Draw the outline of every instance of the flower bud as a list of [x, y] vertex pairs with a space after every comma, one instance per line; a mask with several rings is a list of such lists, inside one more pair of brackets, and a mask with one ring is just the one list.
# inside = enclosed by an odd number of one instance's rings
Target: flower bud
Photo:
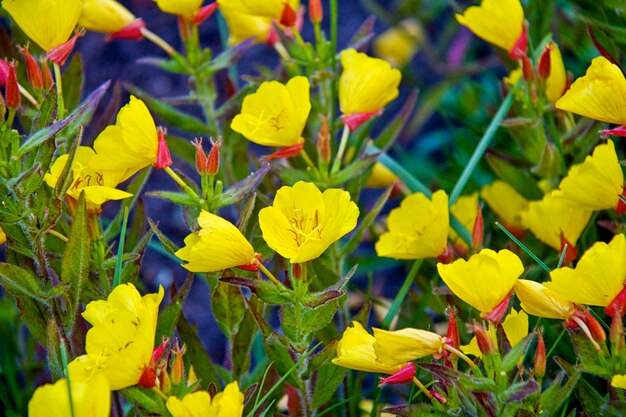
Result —
[[545, 47], [540, 57], [537, 71], [540, 78], [544, 79], [544, 80], [548, 78], [550, 74], [551, 68], [551, 54], [552, 46], [549, 42]]
[[172, 161], [169, 149], [165, 140], [165, 136], [167, 132], [165, 128], [160, 127], [157, 129], [158, 139], [158, 147], [157, 152], [156, 161], [154, 165], [156, 169], [163, 169], [172, 165]]
[[43, 86], [45, 90], [49, 90], [54, 84], [54, 81], [52, 73], [48, 64], [45, 56], [40, 57], [40, 63], [42, 74], [43, 82]]
[[528, 29], [528, 23], [524, 21], [523, 30], [515, 45], [513, 47], [509, 52], [509, 56], [513, 59], [522, 59], [525, 57], [527, 58], [528, 41], [528, 37], [527, 33]]
[[220, 158], [220, 151], [219, 151], [221, 144], [221, 139], [216, 140], [218, 141], [212, 142], [212, 147], [209, 153], [207, 160], [206, 170], [209, 175], [215, 175], [219, 172]]
[[606, 333], [601, 324], [588, 312], [586, 312], [585, 317], [585, 322], [593, 338], [596, 342], [601, 343], [606, 340]]
[[416, 369], [415, 365], [412, 361], [406, 365], [402, 367], [399, 371], [392, 375], [388, 377], [380, 379], [379, 386], [387, 384], [401, 384], [408, 383], [412, 382], [415, 375]]
[[474, 324], [475, 325], [470, 326], [470, 331], [474, 333], [480, 350], [483, 355], [487, 355], [492, 354], [496, 352], [495, 345], [488, 332], [483, 326]]
[[189, 369], [187, 380], [187, 387], [189, 387], [198, 382], [198, 380], [197, 376], [193, 367], [193, 365], [191, 365]]
[[541, 330], [538, 334], [538, 339], [535, 351], [534, 364], [534, 373], [535, 377], [541, 380], [545, 376], [547, 358], [546, 360], [546, 349], [544, 341]]
[[171, 373], [171, 381], [174, 385], [178, 385], [182, 383], [184, 372], [184, 367], [183, 356], [186, 350], [184, 344], [182, 348], [179, 347], [177, 341], [175, 349], [174, 348], [172, 352], [174, 356], [174, 362], [172, 366]]
[[321, 0], [309, 0], [309, 13], [310, 21], [315, 24], [320, 23], [323, 19], [323, 6], [322, 8]]
[[149, 367], [145, 367], [143, 372], [137, 384], [142, 387], [148, 389], [152, 388], [157, 386], [157, 378], [156, 369]]
[[612, 354], [615, 356], [620, 356], [624, 351], [625, 345], [624, 336], [624, 332], [622, 320], [622, 315], [613, 315], [610, 330], [610, 337], [612, 348]]
[[79, 37], [83, 36], [86, 30], [82, 29], [76, 32], [74, 36], [64, 43], [57, 46], [47, 51], [46, 55], [49, 60], [59, 65], [60, 66], [64, 65], [65, 62], [74, 48], [76, 42]]
[[159, 366], [159, 370], [158, 375], [159, 384], [158, 386], [161, 391], [166, 394], [170, 392], [172, 385], [172, 383], [170, 377], [167, 372], [165, 364]]
[[460, 338], [459, 333], [458, 324], [455, 311], [453, 307], [450, 307], [446, 310], [449, 317], [448, 323], [447, 338], [446, 343], [456, 349], [459, 349], [460, 345]]
[[6, 102], [8, 108], [12, 110], [16, 110], [20, 106], [21, 102], [21, 95], [20, 93], [16, 75], [16, 65], [13, 61], [9, 66], [9, 72], [8, 72], [5, 90]]
[[146, 25], [142, 18], [137, 18], [131, 23], [127, 25], [123, 28], [117, 32], [111, 33], [106, 36], [106, 40], [110, 41], [115, 40], [138, 40], [143, 38], [142, 30], [146, 28]]
[[4, 86], [6, 85], [10, 69], [10, 64], [6, 61], [4, 59], [0, 59], [0, 86]]
[[282, 12], [280, 20], [280, 24], [286, 27], [293, 27], [296, 23], [297, 19], [297, 15], [295, 10], [288, 4], [290, 3], [285, 3], [285, 5]]
[[195, 166], [198, 173], [203, 174], [207, 173], [207, 165], [208, 159], [202, 147], [202, 138], [196, 138], [192, 143], [196, 149], [195, 156]]
[[40, 68], [37, 62], [29, 52], [27, 48], [17, 46], [18, 48], [23, 55], [25, 59], [27, 71], [27, 75], [31, 86], [38, 91], [43, 88], [43, 76]]
[[192, 23], [196, 25], [200, 25], [206, 20], [217, 10], [218, 6], [217, 1], [207, 5], [200, 8], [192, 20]]
[[521, 59], [522, 63], [522, 71], [524, 80], [528, 83], [531, 83], [534, 78], [534, 69], [531, 62], [528, 57], [524, 55]]
[[473, 250], [478, 251], [482, 248], [484, 236], [484, 219], [482, 213], [482, 204], [479, 202], [472, 232], [472, 239], [471, 241]]
[[326, 164], [329, 164], [331, 160], [330, 137], [328, 126], [328, 121], [326, 117], [322, 116], [321, 118], [322, 122], [320, 130], [317, 141], [317, 146], [320, 158], [321, 161]]

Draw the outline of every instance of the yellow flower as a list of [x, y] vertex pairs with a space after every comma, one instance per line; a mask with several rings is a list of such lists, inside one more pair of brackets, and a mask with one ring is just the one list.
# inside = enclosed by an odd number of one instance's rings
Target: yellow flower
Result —
[[399, 207], [391, 211], [387, 221], [389, 231], [381, 235], [376, 245], [377, 256], [401, 259], [414, 259], [433, 258], [442, 254], [446, 248], [449, 225], [448, 197], [444, 190], [438, 190], [432, 195], [432, 199], [428, 199], [424, 194], [420, 193], [411, 194], [404, 199]]
[[557, 108], [597, 120], [622, 125], [626, 124], [626, 80], [620, 68], [601, 56], [593, 59], [585, 75], [575, 81], [564, 95], [555, 104]]
[[259, 213], [259, 221], [264, 239], [270, 247], [284, 257], [290, 259], [291, 263], [302, 263], [317, 258], [333, 243], [352, 230], [356, 226], [359, 210], [355, 203], [350, 200], [350, 194], [340, 189], [332, 188], [326, 190], [322, 193], [314, 184], [300, 181], [292, 187], [284, 186], [279, 189], [274, 200], [273, 206], [263, 208]]
[[153, 351], [159, 306], [164, 294], [163, 288], [159, 287], [158, 293], [141, 296], [133, 284], [121, 284], [112, 291], [106, 300], [90, 301], [82, 315], [93, 327], [87, 331], [85, 350], [87, 354], [81, 357], [88, 365], [89, 361], [107, 377], [111, 390], [117, 390], [137, 384], [140, 379], [145, 368], [149, 365]]
[[556, 269], [550, 273], [551, 281], [543, 285], [554, 291], [567, 300], [576, 303], [597, 306], [608, 306], [623, 289], [626, 278], [626, 240], [623, 234], [615, 235], [610, 243], [596, 242], [585, 252], [574, 269], [567, 267]]
[[626, 377], [625, 373], [620, 375], [614, 375], [611, 380], [611, 386], [618, 388], [625, 389], [626, 389]]
[[515, 286], [515, 290], [517, 297], [521, 303], [521, 307], [529, 314], [538, 317], [566, 320], [575, 310], [574, 304], [568, 301], [555, 292], [544, 285], [534, 281], [519, 279]]
[[272, 19], [267, 17], [260, 17], [249, 14], [240, 0], [218, 0], [219, 9], [226, 21], [229, 31], [229, 37], [228, 44], [233, 45], [250, 38], [254, 38], [256, 42], [263, 42], [268, 39], [272, 23]]
[[394, 184], [399, 181], [398, 177], [390, 170], [386, 166], [379, 162], [376, 162], [373, 166], [372, 172], [370, 174], [366, 182], [365, 187], [372, 188], [385, 188], [389, 186]]
[[556, 250], [562, 250], [562, 246], [561, 235], [571, 244], [575, 245], [582, 232], [586, 226], [591, 216], [592, 212], [588, 210], [580, 208], [561, 197], [558, 191], [553, 191], [539, 201], [533, 201], [529, 203], [528, 210], [522, 213], [522, 220], [524, 225], [531, 230], [538, 239]]
[[302, 133], [311, 108], [310, 99], [310, 85], [308, 79], [302, 76], [296, 76], [288, 81], [286, 85], [273, 81], [262, 83], [256, 92], [245, 97], [243, 101], [241, 113], [235, 116], [231, 123], [231, 128], [253, 142], [265, 146], [278, 146], [283, 147], [295, 145], [303, 142]]
[[155, 0], [160, 10], [166, 13], [187, 17], [192, 16], [198, 11], [202, 4], [204, 0]]
[[440, 276], [453, 293], [482, 313], [489, 313], [503, 301], [513, 288], [518, 278], [524, 270], [522, 263], [518, 256], [508, 250], [504, 249], [498, 252], [488, 249], [484, 249], [474, 255], [467, 261], [459, 259], [450, 264], [438, 264], [437, 268]]
[[548, 46], [550, 49], [550, 72], [546, 81], [546, 88], [545, 92], [547, 99], [551, 102], [555, 102], [562, 96], [567, 85], [567, 74], [558, 45], [554, 42], [549, 42]]
[[0, 245], [6, 243], [6, 238], [7, 238], [6, 234], [2, 228], [0, 226]]
[[73, 361], [68, 365], [68, 372], [70, 377], [71, 397], [73, 408], [73, 414], [71, 409], [67, 379], [63, 378], [52, 384], [47, 384], [36, 389], [28, 405], [28, 417], [108, 417], [110, 413], [111, 399], [111, 393], [108, 382], [104, 375], [98, 372], [84, 373], [79, 362]]
[[559, 187], [561, 197], [584, 209], [591, 210], [599, 210], [616, 208], [619, 202], [619, 196], [623, 190], [624, 176], [618, 160], [613, 142], [609, 140], [606, 144], [597, 145], [591, 156], [587, 156], [582, 163], [570, 167], [568, 174], [560, 183]]
[[481, 6], [472, 6], [466, 9], [462, 15], [458, 14], [456, 16], [458, 23], [466, 27], [474, 33], [478, 37], [488, 42], [509, 52], [513, 49], [516, 44], [523, 33], [524, 12], [519, 0], [482, 0]]
[[[373, 400], [365, 399], [359, 400], [359, 411], [361, 412], [360, 417], [370, 417], [373, 409], [374, 408], [374, 404]], [[384, 412], [377, 412], [376, 415], [378, 417], [395, 417], [397, 414], [393, 414]], [[377, 410], [388, 408], [392, 406], [389, 405], [378, 403]]]
[[200, 226], [200, 231], [192, 233], [185, 238], [185, 246], [176, 252], [176, 256], [188, 262], [182, 266], [192, 272], [213, 272], [235, 267], [250, 265], [256, 262], [254, 250], [248, 241], [232, 223], [212, 213], [202, 210], [198, 218], [198, 222]]
[[481, 189], [481, 198], [485, 201], [501, 220], [505, 226], [518, 230], [522, 230], [525, 228], [522, 222], [521, 212], [528, 208], [528, 201], [522, 196], [511, 186], [507, 183], [501, 180], [497, 180]]
[[91, 163], [94, 169], [118, 171], [123, 173], [121, 181], [126, 180], [140, 170], [155, 163], [157, 158], [158, 142], [157, 130], [153, 119], [144, 102], [131, 95], [129, 103], [120, 109], [117, 116], [116, 124], [108, 126], [95, 140], [93, 146], [97, 155]]
[[[511, 347], [513, 347], [528, 335], [529, 325], [529, 321], [528, 316], [525, 312], [520, 310], [519, 312], [512, 308], [510, 313], [505, 318], [502, 324], [504, 332]], [[479, 357], [483, 356], [478, 344], [477, 338], [473, 337], [468, 345], [461, 346], [462, 353], [469, 354]], [[498, 344], [497, 341], [496, 326], [489, 326], [488, 333], [497, 349]]]
[[509, 75], [503, 78], [503, 82], [510, 88], [514, 88], [522, 77], [523, 77], [523, 73], [522, 68], [518, 67], [510, 71]]
[[212, 398], [208, 391], [198, 391], [185, 395], [182, 400], [172, 396], [168, 399], [166, 405], [169, 412], [175, 417], [242, 417], [244, 406], [244, 395], [239, 391], [238, 383], [235, 381], [230, 383], [225, 387], [224, 391], [217, 394]]
[[418, 43], [422, 36], [419, 24], [413, 20], [404, 20], [400, 25], [391, 28], [384, 32], [375, 39], [373, 45], [373, 51], [376, 56], [389, 62], [391, 65], [399, 67], [409, 63], [418, 50]]
[[246, 13], [255, 16], [271, 18], [276, 20], [280, 20], [283, 14], [284, 8], [288, 4], [294, 12], [299, 8], [299, 0], [238, 0], [245, 8]]
[[82, 10], [79, 18], [78, 25], [92, 31], [107, 33], [114, 33], [120, 31], [130, 24], [134, 22], [136, 18], [128, 9], [118, 2], [114, 0], [83, 0]]
[[[72, 198], [77, 200], [82, 192], [84, 192], [89, 211], [98, 211], [101, 204], [109, 200], [117, 200], [126, 198], [132, 196], [130, 193], [114, 188], [122, 181], [120, 172], [99, 170], [94, 169], [91, 163], [94, 159], [95, 153], [91, 148], [81, 146], [77, 150], [72, 167], [72, 184], [66, 194]], [[65, 154], [58, 157], [50, 168], [50, 172], [45, 174], [43, 179], [51, 188], [55, 187], [68, 161], [69, 155]]]
[[2, 6], [11, 16], [17, 25], [24, 31], [26, 35], [44, 50], [48, 51], [68, 41], [79, 19], [83, 0], [2, 0]]
[[[471, 233], [472, 233], [478, 212], [478, 193], [473, 193], [469, 195], [460, 196], [450, 209], [451, 214], [456, 217], [465, 228]], [[449, 228], [448, 236], [455, 247], [459, 247], [468, 251], [469, 247], [452, 228]]]
[[407, 328], [395, 331], [390, 331], [374, 328], [374, 349], [377, 360], [380, 362], [402, 365], [420, 358], [441, 352], [443, 348], [443, 338], [439, 334], [424, 330], [411, 328]]
[[337, 357], [331, 361], [336, 365], [360, 371], [391, 374], [398, 372], [405, 364], [389, 363], [383, 360], [378, 361], [374, 349], [376, 338], [368, 333], [359, 322], [353, 321], [351, 327], [346, 328], [337, 346]]
[[400, 71], [391, 67], [386, 61], [370, 57], [364, 53], [360, 53], [353, 49], [348, 49], [341, 52], [340, 56], [343, 70], [339, 80], [339, 100], [341, 112], [345, 115], [360, 113], [368, 113], [381, 111], [383, 107], [398, 96], [398, 88], [401, 77]]

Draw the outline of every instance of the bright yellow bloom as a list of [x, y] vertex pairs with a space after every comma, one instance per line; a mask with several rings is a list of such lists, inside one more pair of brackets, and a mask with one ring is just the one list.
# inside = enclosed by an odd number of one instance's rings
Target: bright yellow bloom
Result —
[[565, 320], [575, 311], [575, 305], [562, 297], [554, 291], [542, 284], [534, 281], [519, 279], [515, 286], [515, 291], [517, 296], [521, 303], [521, 307], [529, 314], [538, 317]]
[[550, 72], [546, 81], [546, 88], [545, 92], [547, 99], [551, 102], [555, 102], [562, 96], [567, 85], [567, 74], [558, 45], [554, 42], [549, 42], [548, 46], [550, 49]]
[[625, 389], [626, 389], [626, 377], [625, 373], [620, 375], [614, 375], [611, 380], [611, 386], [618, 388]]
[[202, 4], [204, 0], [155, 0], [160, 10], [166, 13], [187, 17], [192, 16], [198, 11]]
[[281, 187], [276, 194], [273, 205], [262, 209], [259, 213], [259, 221], [264, 240], [274, 250], [284, 257], [290, 259], [291, 263], [302, 263], [317, 258], [333, 243], [352, 230], [356, 225], [359, 213], [357, 205], [350, 200], [350, 194], [346, 191], [334, 188], [328, 189], [322, 193], [314, 184], [300, 181], [292, 187], [286, 186]]
[[3, 0], [1, 5], [11, 16], [17, 25], [24, 31], [26, 35], [44, 50], [48, 51], [68, 41], [79, 19], [83, 0]]
[[[118, 200], [130, 197], [133, 194], [114, 188], [122, 181], [121, 176], [124, 173], [113, 171], [95, 170], [91, 164], [95, 156], [95, 152], [89, 147], [80, 146], [77, 150], [72, 167], [73, 182], [66, 194], [72, 198], [77, 200], [82, 192], [84, 192], [88, 207], [92, 211], [98, 211], [101, 204], [109, 200]], [[55, 187], [68, 161], [69, 155], [65, 154], [58, 157], [50, 168], [50, 172], [45, 174], [43, 179], [51, 187]]]
[[372, 188], [385, 188], [389, 186], [394, 184], [399, 181], [398, 177], [390, 170], [386, 166], [379, 162], [376, 162], [373, 166], [372, 172], [370, 174], [366, 182], [365, 187]]
[[626, 125], [626, 80], [620, 68], [601, 56], [593, 59], [585, 75], [575, 81], [564, 95], [555, 104], [557, 108], [597, 120], [622, 125]]
[[[528, 316], [524, 311], [520, 310], [519, 312], [512, 308], [509, 314], [505, 318], [502, 324], [504, 332], [511, 347], [516, 345], [528, 335], [529, 327], [529, 321]], [[482, 353], [479, 348], [477, 338], [473, 337], [468, 345], [460, 346], [463, 353], [473, 355], [477, 357], [481, 357]], [[496, 327], [494, 326], [489, 326], [488, 333], [494, 343], [494, 346], [498, 346], [497, 340]]]
[[533, 201], [529, 203], [528, 210], [522, 213], [522, 220], [524, 225], [531, 230], [536, 237], [544, 243], [557, 250], [562, 250], [562, 245], [561, 236], [563, 235], [571, 245], [575, 245], [582, 232], [586, 226], [592, 214], [590, 210], [583, 209], [562, 198], [558, 191], [553, 191], [539, 201]]
[[2, 228], [0, 226], [0, 245], [4, 244], [6, 242], [6, 238], [7, 238], [6, 234]]
[[[472, 233], [478, 212], [478, 193], [473, 193], [469, 195], [460, 196], [450, 209], [450, 213], [457, 218], [464, 227], [471, 233]], [[455, 247], [461, 247], [468, 251], [469, 247], [460, 237], [453, 228], [449, 228], [448, 236]]]
[[384, 356], [378, 361], [374, 349], [376, 338], [368, 333], [359, 322], [353, 321], [352, 326], [346, 328], [337, 346], [337, 357], [331, 361], [336, 365], [360, 371], [390, 374], [398, 372], [405, 364], [399, 364], [395, 362], [386, 362]]
[[568, 174], [560, 183], [559, 187], [561, 197], [584, 209], [593, 210], [613, 209], [617, 207], [619, 200], [619, 195], [623, 192], [624, 176], [613, 143], [610, 139], [607, 143], [596, 146], [591, 156], [587, 156], [582, 163], [570, 167]]
[[432, 195], [432, 199], [428, 199], [423, 193], [415, 193], [406, 197], [398, 208], [392, 210], [387, 219], [389, 231], [381, 235], [375, 247], [378, 256], [402, 259], [413, 259], [434, 258], [442, 254], [446, 248], [449, 225], [448, 197], [444, 190], [438, 190]]
[[623, 290], [626, 277], [626, 239], [622, 233], [614, 236], [610, 243], [596, 242], [582, 255], [575, 269], [564, 267], [550, 271], [551, 282], [546, 282], [544, 285], [569, 301], [576, 303], [597, 306], [607, 306]]
[[156, 163], [158, 144], [158, 139], [156, 127], [153, 119], [145, 104], [138, 98], [131, 96], [129, 103], [120, 109], [117, 116], [116, 124], [108, 126], [96, 139], [93, 146], [97, 155], [91, 163], [94, 169], [116, 171], [122, 172], [122, 181], [129, 178], [141, 169]]
[[263, 82], [256, 92], [245, 97], [243, 101], [241, 113], [235, 116], [231, 123], [231, 128], [253, 142], [265, 146], [278, 146], [282, 147], [291, 146], [303, 142], [302, 133], [311, 108], [310, 99], [310, 85], [307, 77], [297, 76], [289, 80], [285, 86], [277, 81]]
[[508, 76], [503, 77], [503, 82], [510, 88], [514, 88], [522, 77], [523, 77], [523, 73], [522, 68], [518, 67], [512, 70], [511, 70]]
[[438, 264], [437, 268], [440, 276], [453, 293], [482, 313], [490, 313], [511, 292], [518, 278], [525, 270], [518, 256], [508, 250], [504, 249], [498, 252], [488, 249], [484, 249], [472, 256], [469, 260], [459, 259], [450, 264]]
[[488, 42], [509, 52], [513, 49], [523, 32], [524, 12], [519, 0], [482, 0], [481, 6], [472, 6], [466, 9], [462, 15], [458, 14], [456, 16], [458, 23], [466, 27], [474, 33], [478, 37]]
[[384, 32], [375, 39], [373, 43], [373, 51], [376, 56], [387, 61], [392, 65], [398, 67], [402, 66], [409, 63], [418, 50], [419, 42], [422, 37], [420, 25], [415, 21], [407, 19], [397, 26], [391, 28]]
[[245, 8], [241, 0], [218, 0], [219, 9], [226, 21], [229, 31], [229, 37], [228, 44], [233, 45], [250, 38], [254, 38], [256, 42], [262, 42], [266, 41], [269, 35], [272, 23], [272, 19], [267, 17], [260, 17], [249, 14]]
[[188, 262], [182, 266], [192, 272], [215, 272], [230, 268], [252, 264], [256, 262], [254, 249], [238, 228], [228, 221], [212, 213], [202, 210], [198, 218], [198, 222], [200, 226], [200, 231], [192, 233], [185, 238], [185, 246], [176, 252], [176, 256]]
[[299, 7], [299, 0], [238, 0], [244, 7], [243, 11], [250, 15], [269, 18], [277, 20], [280, 20], [287, 3], [293, 11], [297, 11]]
[[93, 327], [88, 330], [86, 338], [86, 354], [82, 357], [89, 369], [89, 361], [107, 377], [111, 390], [117, 390], [137, 384], [145, 368], [150, 362], [154, 345], [159, 306], [164, 294], [163, 288], [159, 287], [158, 293], [141, 296], [133, 284], [121, 284], [112, 291], [106, 300], [90, 301], [82, 315]]
[[107, 33], [114, 33], [121, 30], [133, 22], [136, 18], [128, 9], [118, 2], [114, 0], [83, 0], [82, 9], [78, 25], [92, 31]]
[[381, 362], [402, 365], [420, 358], [441, 352], [443, 348], [443, 338], [439, 334], [421, 329], [407, 328], [395, 331], [390, 331], [374, 328], [374, 350], [378, 361]]
[[71, 393], [73, 409], [73, 414], [70, 406], [70, 402], [67, 379], [63, 378], [52, 384], [47, 384], [36, 389], [28, 405], [28, 417], [108, 417], [110, 413], [111, 399], [111, 393], [108, 382], [105, 376], [99, 372], [85, 373], [80, 369], [81, 365], [73, 360], [68, 366], [68, 371], [70, 378]]
[[482, 188], [481, 193], [482, 198], [496, 214], [501, 220], [504, 225], [521, 231], [525, 228], [522, 222], [521, 212], [528, 208], [528, 201], [522, 196], [511, 186], [507, 183], [501, 180], [497, 180], [492, 183]]
[[401, 78], [400, 71], [391, 67], [389, 63], [384, 60], [370, 57], [364, 53], [360, 53], [353, 49], [348, 49], [341, 52], [340, 56], [343, 70], [339, 80], [339, 97], [340, 109], [344, 115], [359, 113], [377, 112], [398, 96], [398, 88]]
[[217, 394], [212, 399], [208, 391], [198, 391], [185, 395], [182, 400], [172, 396], [168, 399], [166, 405], [169, 412], [175, 417], [242, 417], [244, 406], [244, 395], [239, 391], [238, 383], [235, 381], [228, 384], [223, 391]]

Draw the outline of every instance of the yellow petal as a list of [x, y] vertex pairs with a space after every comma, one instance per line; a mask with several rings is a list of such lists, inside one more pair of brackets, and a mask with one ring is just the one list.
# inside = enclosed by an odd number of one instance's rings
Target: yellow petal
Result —
[[411, 361], [440, 352], [443, 347], [443, 340], [441, 336], [435, 333], [419, 329], [407, 328], [395, 331], [390, 331], [374, 328], [374, 350], [378, 361], [383, 363], [404, 364]]
[[[452, 206], [450, 210], [451, 214], [457, 218], [461, 223], [470, 233], [473, 231], [474, 225], [478, 211], [478, 193], [472, 193], [472, 194], [459, 197], [455, 203]], [[452, 228], [449, 228], [449, 237], [454, 246], [459, 246], [466, 249], [470, 249], [467, 245]]]
[[239, 389], [237, 381], [233, 381], [226, 386], [223, 391], [217, 394], [213, 400], [212, 406], [215, 417], [242, 417], [244, 406], [244, 395]]
[[444, 190], [438, 190], [432, 196], [431, 201], [422, 193], [411, 194], [403, 200], [399, 208], [392, 210], [387, 220], [389, 231], [381, 235], [376, 245], [377, 256], [401, 259], [418, 259], [436, 257], [443, 253], [447, 245], [447, 239], [449, 228], [448, 197]]
[[299, 0], [288, 0], [290, 1], [282, 0], [240, 0], [246, 9], [247, 13], [254, 16], [266, 17], [280, 20], [286, 3], [288, 3], [295, 12], [299, 6]]
[[240, 0], [218, 0], [219, 9], [226, 21], [229, 31], [229, 37], [228, 44], [233, 45], [253, 37], [256, 43], [264, 42], [267, 38], [271, 29], [272, 19], [267, 17], [260, 17], [249, 14], [247, 10]]
[[515, 291], [517, 296], [521, 303], [521, 307], [529, 314], [538, 317], [565, 320], [576, 310], [574, 304], [568, 301], [558, 294], [540, 283], [528, 280], [520, 279], [515, 286]]
[[364, 53], [360, 53], [353, 49], [348, 49], [341, 52], [340, 56], [343, 70], [339, 80], [339, 96], [340, 108], [343, 114], [365, 113], [378, 111], [398, 96], [398, 88], [401, 77], [400, 71], [391, 67], [386, 61], [368, 56]]
[[529, 322], [528, 315], [524, 311], [520, 310], [519, 312], [512, 308], [509, 314], [505, 318], [502, 324], [505, 333], [511, 347], [516, 345], [528, 335], [529, 327]]
[[196, 13], [202, 4], [203, 0], [155, 0], [160, 10], [166, 13], [178, 15], [187, 17], [192, 16]]
[[522, 34], [523, 30], [524, 12], [519, 0], [482, 0], [481, 6], [472, 6], [466, 9], [462, 15], [458, 14], [456, 16], [458, 23], [465, 26], [477, 36], [482, 39], [509, 52], [511, 51]]
[[237, 227], [228, 221], [203, 209], [197, 221], [201, 228], [199, 232], [192, 233], [185, 238], [185, 246], [176, 252], [176, 256], [187, 262], [183, 267], [193, 272], [214, 272], [226, 269], [249, 264], [255, 260], [255, 253], [253, 248]]
[[2, 6], [11, 16], [15, 22], [26, 34], [32, 40], [43, 49], [47, 51], [66, 42], [70, 37], [78, 21], [81, 12], [82, 0], [2, 0]]
[[524, 269], [520, 259], [513, 253], [505, 249], [498, 252], [488, 249], [484, 249], [474, 255], [467, 261], [459, 259], [452, 263], [446, 265], [439, 263], [437, 267], [440, 276], [453, 293], [482, 313], [490, 313], [509, 294]]
[[515, 87], [521, 78], [522, 78], [523, 74], [522, 68], [518, 67], [510, 71], [509, 75], [504, 77], [503, 80], [506, 85], [510, 88], [511, 88]]
[[576, 80], [567, 91], [555, 104], [557, 108], [597, 120], [622, 125], [626, 124], [626, 80], [620, 68], [601, 56], [593, 59], [591, 64], [584, 76]]
[[543, 285], [554, 291], [564, 298], [575, 303], [599, 306], [607, 306], [619, 293], [623, 289], [626, 276], [626, 240], [623, 234], [617, 234], [609, 244], [602, 242], [597, 242], [585, 252], [574, 269], [565, 267], [554, 270], [550, 273], [551, 281]]
[[385, 188], [389, 186], [394, 184], [399, 181], [398, 177], [390, 170], [386, 166], [379, 162], [376, 162], [373, 166], [372, 170], [366, 182], [365, 187], [374, 188]]
[[548, 46], [550, 49], [550, 72], [546, 82], [546, 96], [550, 102], [556, 102], [563, 94], [567, 84], [567, 74], [558, 45], [554, 42], [549, 42]]
[[6, 234], [2, 228], [0, 226], [0, 245], [4, 244], [6, 241]]
[[618, 388], [625, 389], [626, 389], [626, 377], [625, 373], [620, 375], [614, 375], [611, 380], [611, 386]]
[[402, 24], [391, 28], [384, 32], [375, 39], [373, 45], [374, 54], [378, 57], [387, 61], [394, 66], [400, 67], [410, 62], [414, 55], [417, 53], [419, 41], [422, 37], [421, 28], [416, 21], [407, 19], [402, 22]]
[[497, 215], [505, 226], [510, 226], [520, 230], [524, 229], [521, 216], [521, 212], [527, 209], [528, 205], [528, 201], [506, 182], [498, 180], [488, 185], [483, 187], [481, 191], [481, 197]]
[[114, 0], [83, 0], [82, 8], [78, 25], [92, 31], [107, 33], [114, 33], [121, 30], [133, 22], [136, 18], [128, 9], [118, 2]]

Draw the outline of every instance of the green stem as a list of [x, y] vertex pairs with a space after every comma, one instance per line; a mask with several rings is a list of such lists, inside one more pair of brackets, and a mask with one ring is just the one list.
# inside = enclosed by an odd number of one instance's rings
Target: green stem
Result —
[[393, 302], [382, 323], [382, 328], [388, 329], [399, 310], [401, 305], [406, 297], [411, 286], [418, 272], [420, 267], [423, 262], [423, 259], [419, 259], [414, 262], [412, 267], [407, 276], [402, 286], [398, 292]]
[[261, 263], [259, 263], [259, 269], [276, 285], [280, 287], [282, 287], [283, 286], [273, 274]]
[[[330, 21], [331, 43], [331, 68], [333, 72], [336, 71], [337, 60], [336, 56], [337, 46], [338, 18], [338, 4], [337, 0], [330, 0]], [[331, 79], [331, 98], [329, 101], [329, 112], [328, 116], [330, 135], [334, 138], [334, 123], [333, 123], [335, 116], [335, 98], [338, 97], [337, 90], [337, 79]]]
[[163, 169], [187, 194], [198, 201], [200, 200], [200, 198], [194, 190], [186, 184], [178, 174], [176, 174], [169, 166]]
[[59, 65], [57, 63], [53, 63], [55, 78], [57, 94], [57, 120], [63, 119], [65, 110], [64, 107], [63, 91], [61, 70]]
[[172, 56], [176, 55], [176, 51], [169, 43], [159, 36], [153, 32], [146, 28], [142, 28], [140, 31], [144, 38], [149, 40], [167, 53], [168, 55]]
[[495, 224], [500, 229], [523, 250], [544, 270], [549, 273], [551, 270], [547, 265], [520, 241], [503, 226], [500, 223], [496, 221]]
[[350, 132], [348, 125], [344, 125], [337, 153], [331, 170], [331, 175], [337, 172], [341, 166], [342, 160], [346, 149], [349, 136]]
[[61, 351], [61, 358], [63, 367], [63, 371], [67, 381], [67, 386], [69, 403], [71, 415], [73, 417], [75, 416], [73, 401], [71, 386], [71, 381], [68, 368], [68, 356], [65, 341], [63, 339], [60, 347]]
[[127, 226], [129, 212], [128, 209], [128, 205], [124, 209], [124, 214], [122, 226], [118, 246], [118, 250], [116, 262], [115, 275], [114, 273], [113, 287], [111, 288], [116, 288], [121, 283], [122, 261], [124, 252], [124, 248]]

